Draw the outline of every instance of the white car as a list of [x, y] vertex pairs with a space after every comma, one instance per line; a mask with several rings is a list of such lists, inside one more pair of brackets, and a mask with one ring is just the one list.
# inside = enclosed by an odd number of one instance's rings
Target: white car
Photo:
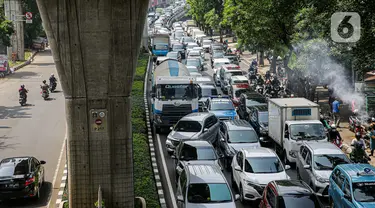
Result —
[[187, 66], [188, 71], [189, 69], [190, 75], [195, 77], [199, 76], [199, 77], [203, 75], [199, 72], [199, 71], [197, 67], [193, 66]]
[[204, 63], [204, 56], [202, 59], [202, 55], [201, 51], [192, 49], [192, 51], [191, 49], [188, 53], [188, 58], [199, 58], [201, 61], [201, 63]]
[[232, 170], [232, 176], [231, 174], [232, 182], [232, 186], [237, 187], [240, 193], [240, 199], [242, 203], [246, 200], [250, 200], [253, 201], [261, 198], [263, 193], [264, 189], [268, 183], [274, 180], [289, 180], [290, 178], [285, 171], [286, 170], [291, 168], [287, 164], [284, 169], [282, 162], [273, 150], [266, 148], [261, 147], [254, 149], [243, 149], [236, 154], [233, 159], [231, 164]]
[[212, 43], [212, 40], [203, 40], [202, 45], [203, 49], [204, 47], [205, 52], [207, 52], [208, 54], [209, 50], [209, 49]]
[[194, 47], [199, 47], [199, 45], [198, 44], [189, 42], [186, 47], [188, 54], [189, 52], [189, 51], [193, 50]]

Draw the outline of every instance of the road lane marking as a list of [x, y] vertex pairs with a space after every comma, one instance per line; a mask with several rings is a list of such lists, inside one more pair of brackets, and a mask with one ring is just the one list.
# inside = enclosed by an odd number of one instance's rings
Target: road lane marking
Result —
[[171, 184], [170, 178], [166, 163], [164, 156], [164, 154], [162, 148], [159, 134], [156, 134], [159, 148], [159, 150], [161, 157], [162, 163], [164, 170], [169, 191], [170, 197], [171, 197], [172, 205], [173, 208], [177, 208], [176, 198], [174, 192], [173, 193], [173, 188]]
[[[53, 197], [52, 198], [53, 190], [54, 190], [57, 177], [61, 163], [62, 158], [66, 143], [68, 133], [67, 124], [66, 125], [66, 131], [63, 142], [60, 153], [56, 169], [54, 175], [52, 183], [52, 189], [50, 194], [49, 199], [47, 206], [47, 208], [51, 207], [50, 206], [51, 201]], [[62, 184], [58, 185], [61, 186], [61, 185]]]

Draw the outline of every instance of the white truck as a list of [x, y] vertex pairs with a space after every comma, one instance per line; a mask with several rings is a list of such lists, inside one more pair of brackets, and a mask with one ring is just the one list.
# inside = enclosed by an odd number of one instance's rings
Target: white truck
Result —
[[198, 112], [198, 102], [201, 92], [199, 85], [197, 83], [195, 78], [191, 76], [185, 65], [173, 59], [167, 59], [154, 68], [152, 79], [152, 90], [151, 97], [152, 111], [153, 117], [152, 115], [153, 124], [157, 133], [163, 128], [172, 126], [178, 122], [182, 117], [193, 112]]
[[304, 98], [277, 98], [275, 99], [269, 99], [268, 103], [269, 119], [269, 130], [268, 135], [275, 143], [277, 152], [282, 153], [282, 157], [286, 165], [287, 163], [296, 163], [296, 156], [303, 141], [308, 141], [327, 142], [327, 137], [323, 126], [319, 119], [320, 118], [319, 105]]

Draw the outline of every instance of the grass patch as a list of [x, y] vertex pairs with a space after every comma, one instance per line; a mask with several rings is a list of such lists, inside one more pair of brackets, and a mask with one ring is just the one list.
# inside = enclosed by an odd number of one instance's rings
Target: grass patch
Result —
[[12, 67], [16, 66], [25, 62], [32, 56], [32, 52], [28, 51], [25, 51], [25, 61], [17, 61], [15, 62], [11, 61], [9, 62], [9, 66]]
[[135, 196], [143, 197], [146, 201], [148, 207], [156, 208], [160, 207], [152, 167], [148, 143], [147, 136], [147, 131], [145, 118], [144, 99], [143, 95], [144, 91], [144, 79], [147, 67], [148, 59], [148, 55], [141, 54], [138, 59], [138, 65], [136, 71], [135, 77], [132, 90], [132, 122], [133, 136], [134, 170], [134, 180]]

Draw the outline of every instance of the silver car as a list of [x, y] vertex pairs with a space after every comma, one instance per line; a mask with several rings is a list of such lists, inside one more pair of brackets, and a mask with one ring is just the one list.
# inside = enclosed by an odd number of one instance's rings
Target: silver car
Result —
[[181, 141], [188, 140], [204, 140], [209, 142], [212, 144], [217, 140], [219, 133], [219, 121], [215, 115], [211, 113], [202, 112], [200, 113], [192, 113], [185, 116], [179, 120], [177, 124], [173, 127], [171, 127], [171, 131], [167, 137], [166, 144], [166, 148], [168, 152], [171, 156]]
[[180, 143], [176, 149], [175, 154], [171, 156], [175, 160], [176, 168], [176, 183], [178, 180], [178, 178], [184, 168], [188, 164], [206, 164], [217, 165], [222, 170], [221, 165], [219, 161], [219, 157], [216, 152], [213, 146], [209, 142], [200, 140], [189, 140]]
[[203, 165], [189, 164], [186, 165], [179, 178], [177, 185], [177, 192], [176, 192], [178, 207], [181, 208], [236, 208], [235, 201], [239, 199], [239, 194], [233, 195], [233, 194], [225, 177], [221, 170], [215, 165]]
[[323, 143], [315, 142], [304, 142], [300, 148], [297, 157], [296, 164], [297, 174], [297, 178], [309, 184], [311, 188], [315, 191], [318, 196], [328, 197], [329, 178], [332, 172], [336, 165], [341, 164], [345, 164], [350, 163], [349, 158], [335, 145], [331, 143], [327, 142]]

